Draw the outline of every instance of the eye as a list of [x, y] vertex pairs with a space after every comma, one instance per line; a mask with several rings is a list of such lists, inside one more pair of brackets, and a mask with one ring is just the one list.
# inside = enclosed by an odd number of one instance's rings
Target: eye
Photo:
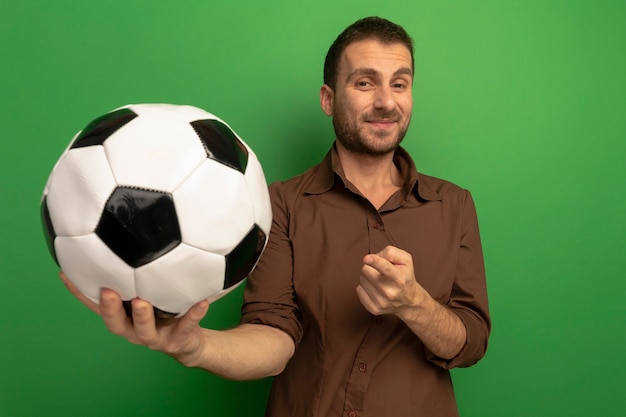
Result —
[[373, 84], [370, 80], [358, 80], [354, 84], [357, 89], [361, 89], [361, 90], [373, 88], [374, 85]]
[[391, 86], [393, 89], [402, 90], [408, 89], [409, 87], [408, 83], [407, 83], [404, 81], [399, 81], [392, 83]]

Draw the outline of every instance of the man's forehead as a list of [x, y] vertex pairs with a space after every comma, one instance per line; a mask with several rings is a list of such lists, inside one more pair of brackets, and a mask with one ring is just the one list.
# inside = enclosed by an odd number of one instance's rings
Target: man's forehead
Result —
[[383, 43], [376, 40], [372, 39], [353, 42], [346, 47], [341, 56], [339, 68], [340, 72], [351, 72], [360, 68], [372, 70], [376, 70], [383, 66], [387, 69], [396, 67], [393, 71], [401, 70], [405, 72], [406, 68], [412, 69], [412, 63], [411, 54], [407, 46], [399, 42], [395, 43]]

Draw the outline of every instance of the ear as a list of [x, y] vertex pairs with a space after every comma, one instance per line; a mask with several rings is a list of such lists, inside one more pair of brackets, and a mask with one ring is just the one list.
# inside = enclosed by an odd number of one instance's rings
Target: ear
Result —
[[332, 116], [333, 114], [334, 91], [325, 83], [320, 89], [320, 104], [322, 109], [327, 116]]

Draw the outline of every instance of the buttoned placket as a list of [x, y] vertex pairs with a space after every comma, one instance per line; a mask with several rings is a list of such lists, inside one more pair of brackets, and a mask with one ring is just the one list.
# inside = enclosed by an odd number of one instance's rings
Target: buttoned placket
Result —
[[[365, 396], [375, 361], [378, 347], [381, 343], [383, 318], [379, 316], [372, 316], [371, 324], [368, 330], [360, 344], [353, 362], [352, 368], [347, 385], [343, 417], [364, 417], [363, 408], [365, 400]], [[379, 212], [371, 206], [367, 209], [368, 244], [370, 253], [377, 253], [391, 243], [387, 235], [382, 217]]]
[[378, 253], [390, 243], [387, 235], [382, 217], [378, 211], [372, 207], [367, 212], [367, 221], [369, 241], [369, 253]]
[[349, 378], [346, 391], [346, 397], [344, 407], [344, 417], [364, 417], [363, 413], [365, 398], [371, 375], [373, 365], [374, 367], [377, 350], [382, 340], [384, 318], [377, 316], [372, 316], [372, 320], [368, 331], [362, 341], [355, 357]]

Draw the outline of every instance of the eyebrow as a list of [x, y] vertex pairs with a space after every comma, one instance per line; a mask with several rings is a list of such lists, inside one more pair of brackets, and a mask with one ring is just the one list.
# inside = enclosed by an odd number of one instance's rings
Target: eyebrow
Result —
[[[372, 68], [362, 67], [357, 68], [349, 74], [349, 78], [356, 76], [374, 76], [379, 75], [378, 71]], [[393, 76], [404, 75], [408, 75], [413, 76], [413, 71], [407, 67], [403, 67], [394, 72]]]

